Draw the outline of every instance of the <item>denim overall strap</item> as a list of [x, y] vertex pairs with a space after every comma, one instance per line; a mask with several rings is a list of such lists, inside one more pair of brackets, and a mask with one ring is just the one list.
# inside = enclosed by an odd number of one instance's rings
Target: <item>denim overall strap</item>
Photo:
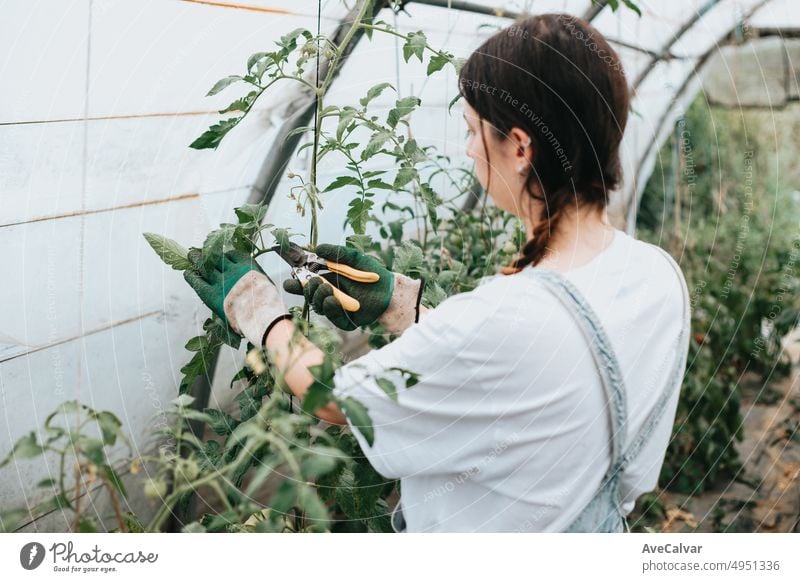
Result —
[[567, 308], [568, 312], [578, 317], [575, 318], [588, 342], [608, 401], [611, 423], [611, 442], [612, 458], [608, 472], [603, 481], [604, 485], [617, 470], [623, 458], [622, 449], [626, 440], [627, 426], [627, 414], [626, 393], [619, 363], [610, 341], [598, 317], [580, 291], [568, 280], [557, 272], [543, 268], [530, 269], [531, 274], [544, 283]]
[[[638, 455], [649, 439], [663, 415], [668, 401], [676, 389], [680, 388], [685, 370], [688, 356], [688, 344], [691, 321], [691, 311], [688, 293], [684, 285], [680, 285], [683, 298], [683, 307], [682, 326], [678, 344], [676, 361], [671, 372], [668, 376], [669, 380], [653, 409], [622, 458], [619, 469], [621, 471]], [[665, 251], [659, 247], [652, 245], [664, 255], [678, 276], [679, 281], [683, 280], [682, 273], [672, 257]]]

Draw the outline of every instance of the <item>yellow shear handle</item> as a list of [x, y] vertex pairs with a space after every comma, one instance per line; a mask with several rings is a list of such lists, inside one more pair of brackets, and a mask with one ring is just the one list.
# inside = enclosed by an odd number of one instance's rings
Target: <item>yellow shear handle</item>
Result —
[[372, 283], [377, 282], [380, 278], [379, 273], [358, 270], [348, 265], [343, 264], [330, 261], [326, 261], [326, 265], [329, 270], [337, 273], [357, 282]]
[[340, 290], [324, 277], [319, 277], [323, 282], [331, 286], [333, 290], [333, 295], [341, 304], [345, 311], [354, 312], [360, 310], [360, 305], [359, 301]]

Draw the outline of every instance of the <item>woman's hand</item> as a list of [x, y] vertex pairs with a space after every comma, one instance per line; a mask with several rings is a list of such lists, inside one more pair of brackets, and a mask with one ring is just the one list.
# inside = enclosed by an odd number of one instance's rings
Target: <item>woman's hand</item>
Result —
[[192, 268], [184, 272], [184, 277], [205, 304], [220, 317], [237, 333], [244, 336], [254, 345], [262, 347], [267, 330], [277, 321], [290, 317], [278, 290], [254, 259], [245, 252], [234, 250], [223, 255], [210, 273], [206, 274]]
[[[332, 271], [310, 279], [304, 288], [296, 279], [284, 279], [283, 286], [287, 292], [298, 295], [304, 295], [314, 311], [325, 316], [336, 326], [347, 331], [378, 321], [392, 333], [401, 333], [417, 319], [418, 300], [422, 290], [423, 282], [388, 270], [377, 260], [355, 249], [336, 245], [320, 244], [313, 251], [323, 259], [352, 267], [361, 271], [378, 273], [379, 281], [370, 283], [355, 281]], [[346, 311], [334, 295], [332, 284], [358, 301], [361, 307], [355, 312]], [[324, 284], [320, 277], [324, 277], [332, 285]]]

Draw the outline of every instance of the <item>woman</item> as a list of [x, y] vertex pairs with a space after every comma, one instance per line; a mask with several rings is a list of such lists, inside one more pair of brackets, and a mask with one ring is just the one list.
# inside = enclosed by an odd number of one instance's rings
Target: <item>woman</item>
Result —
[[[330, 274], [328, 279], [361, 302], [359, 312], [346, 313], [327, 285], [314, 278], [304, 290], [293, 280], [284, 284], [287, 291], [306, 294], [315, 310], [346, 330], [378, 320], [400, 338], [336, 370], [334, 394], [354, 397], [367, 407], [375, 429], [372, 447], [357, 429], [353, 431], [374, 467], [386, 477], [401, 479], [402, 499], [391, 520], [396, 531], [622, 531], [637, 496], [655, 487], [674, 419], [688, 348], [689, 307], [685, 281], [676, 263], [663, 251], [612, 227], [606, 214], [607, 194], [621, 183], [619, 148], [629, 108], [628, 87], [616, 53], [596, 30], [583, 20], [563, 15], [540, 15], [523, 20], [487, 40], [462, 67], [459, 80], [468, 130], [467, 154], [475, 160], [477, 177], [494, 203], [526, 221], [529, 239], [514, 264], [469, 292], [455, 295], [429, 311], [418, 305], [423, 283], [386, 270], [375, 259], [341, 246], [319, 245], [315, 251], [323, 257], [380, 274], [379, 283], [358, 283]], [[313, 380], [308, 368], [322, 362], [322, 352], [307, 341], [289, 345], [294, 329], [277, 289], [249, 257], [227, 255], [214, 282], [191, 273], [186, 276], [206, 303], [255, 345], [261, 341], [292, 392], [302, 398]], [[315, 412], [323, 420], [344, 425], [349, 420], [333, 403]], [[399, 388], [396, 400], [388, 397], [374, 379], [388, 376]], [[392, 367], [410, 370], [419, 375], [419, 383], [406, 390], [402, 375]]]

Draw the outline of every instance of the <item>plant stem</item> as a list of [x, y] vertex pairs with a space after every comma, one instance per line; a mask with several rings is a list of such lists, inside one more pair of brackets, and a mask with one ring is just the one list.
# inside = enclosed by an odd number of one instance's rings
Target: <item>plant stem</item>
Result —
[[[310, 173], [311, 201], [311, 232], [310, 241], [312, 248], [317, 246], [318, 236], [317, 197], [319, 191], [317, 184], [317, 172], [319, 145], [322, 128], [322, 121], [323, 99], [332, 81], [336, 68], [335, 64], [342, 56], [346, 48], [351, 41], [357, 29], [362, 26], [364, 18], [374, 0], [365, 0], [362, 5], [356, 18], [340, 44], [336, 49], [334, 55], [329, 62], [329, 67], [322, 85], [315, 88], [315, 116], [317, 120], [314, 130], [314, 138]], [[319, 50], [316, 57], [319, 63]]]
[[78, 525], [80, 518], [80, 496], [81, 474], [80, 463], [76, 457], [75, 477], [76, 481], [75, 486], [75, 508], [74, 510], [75, 514], [72, 528], [73, 532], [78, 532]]
[[[366, 28], [382, 32], [407, 40], [409, 39], [409, 37], [395, 30], [389, 28], [385, 28], [378, 26], [367, 24], [362, 23], [359, 25], [363, 28]], [[449, 59], [451, 56], [445, 52], [439, 51], [431, 47], [426, 43], [425, 48], [439, 56]]]
[[127, 529], [122, 516], [121, 511], [117, 497], [114, 489], [105, 477], [103, 480], [104, 484], [108, 490], [110, 495], [111, 501], [121, 532], [126, 533]]

